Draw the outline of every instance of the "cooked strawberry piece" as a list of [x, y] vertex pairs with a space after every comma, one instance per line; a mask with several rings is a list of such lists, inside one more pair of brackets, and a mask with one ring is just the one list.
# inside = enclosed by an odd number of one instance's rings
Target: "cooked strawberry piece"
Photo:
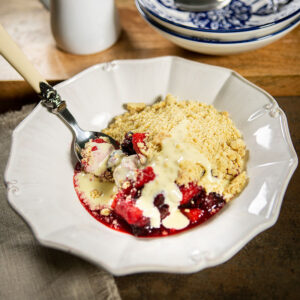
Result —
[[137, 179], [135, 183], [135, 187], [137, 188], [141, 188], [142, 187], [147, 183], [151, 181], [155, 178], [155, 174], [152, 167], [150, 166], [147, 167], [141, 170], [139, 170], [137, 177]]
[[125, 219], [128, 224], [138, 226], [145, 226], [149, 223], [149, 219], [145, 217], [144, 217], [142, 212], [139, 208], [135, 206], [134, 200], [129, 196], [124, 193], [124, 191], [120, 191], [116, 196], [113, 202], [112, 207], [114, 209], [116, 213]]
[[204, 216], [204, 210], [196, 208], [192, 209], [184, 209], [183, 212], [189, 219], [191, 223], [191, 224], [196, 223], [200, 218]]
[[93, 142], [98, 143], [106, 143], [103, 139], [99, 138], [95, 139], [94, 138]]
[[136, 199], [140, 197], [141, 193], [141, 188], [147, 183], [155, 178], [155, 175], [152, 168], [150, 166], [138, 171], [137, 181], [133, 183], [125, 189], [123, 189], [116, 195], [114, 200], [112, 204], [112, 208], [114, 209], [116, 213], [125, 219], [128, 224], [136, 226], [146, 226], [149, 222], [149, 218], [144, 217], [142, 212], [139, 208], [135, 206]]
[[130, 188], [125, 189], [121, 189], [116, 195], [111, 205], [111, 206], [114, 210], [118, 202], [122, 202], [124, 201], [125, 203], [126, 199], [126, 198], [130, 193], [132, 186], [128, 187]]
[[202, 187], [195, 184], [196, 183], [191, 182], [187, 187], [184, 185], [183, 185], [179, 187], [182, 194], [182, 199], [180, 203], [182, 205], [186, 204], [191, 201], [193, 197], [194, 197], [202, 191]]
[[145, 226], [149, 221], [148, 219], [144, 217], [142, 211], [134, 205], [132, 201], [130, 202], [124, 202], [120, 201], [122, 202], [118, 202], [115, 208], [116, 213], [117, 213], [123, 217], [130, 225], [141, 226]]
[[134, 133], [132, 136], [132, 142], [133, 148], [137, 154], [142, 154], [141, 149], [144, 148], [145, 150], [146, 146], [145, 141], [144, 141], [147, 135], [144, 133]]

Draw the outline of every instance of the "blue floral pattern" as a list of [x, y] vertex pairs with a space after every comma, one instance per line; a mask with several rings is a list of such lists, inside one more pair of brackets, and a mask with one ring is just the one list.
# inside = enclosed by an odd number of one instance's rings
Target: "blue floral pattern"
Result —
[[174, 3], [174, 0], [158, 0], [158, 2], [162, 4], [166, 7], [176, 9], [176, 7]]
[[204, 12], [188, 12], [177, 9], [174, 3], [174, 0], [138, 0], [141, 6], [158, 18], [171, 23], [193, 29], [218, 30], [237, 30], [260, 26], [277, 21], [281, 19], [300, 12], [300, 0], [232, 0], [230, 4], [220, 9]]
[[206, 12], [190, 13], [190, 18], [191, 22], [201, 28], [208, 28], [216, 30], [221, 29], [228, 29], [239, 28], [243, 27], [250, 18], [251, 14], [251, 6], [247, 5], [239, 0], [233, 0], [230, 4], [222, 9], [214, 10]]

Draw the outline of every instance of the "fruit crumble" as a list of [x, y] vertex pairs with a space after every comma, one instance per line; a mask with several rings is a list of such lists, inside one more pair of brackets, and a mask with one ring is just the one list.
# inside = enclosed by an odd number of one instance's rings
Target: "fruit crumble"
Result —
[[218, 212], [228, 202], [241, 192], [246, 185], [247, 179], [245, 168], [246, 148], [240, 132], [234, 125], [227, 112], [218, 112], [213, 106], [194, 101], [178, 101], [170, 94], [164, 100], [148, 106], [142, 103], [127, 103], [127, 112], [117, 117], [103, 132], [120, 142], [120, 146], [117, 150], [104, 137], [87, 142], [82, 152], [82, 162], [75, 168], [74, 181], [75, 189], [83, 205], [98, 220], [111, 228], [143, 237], [164, 236], [180, 232], [204, 222]]

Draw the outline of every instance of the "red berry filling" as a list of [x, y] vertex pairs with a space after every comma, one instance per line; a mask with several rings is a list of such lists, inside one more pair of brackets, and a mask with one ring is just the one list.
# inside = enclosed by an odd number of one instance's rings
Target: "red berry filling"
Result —
[[202, 223], [218, 212], [219, 210], [223, 208], [226, 203], [222, 196], [216, 193], [212, 192], [207, 194], [204, 188], [198, 186], [199, 190], [197, 193], [194, 193], [195, 189], [195, 186], [190, 184], [190, 190], [185, 190], [185, 188], [180, 187], [181, 190], [184, 190], [183, 195], [183, 199], [180, 206], [181, 211], [189, 218], [192, 224], [198, 223]]
[[149, 166], [138, 172], [137, 177], [135, 184], [136, 189], [137, 188], [141, 188], [147, 183], [151, 181], [155, 178], [155, 175], [152, 167], [150, 166]]
[[191, 199], [202, 191], [202, 187], [200, 186], [198, 186], [194, 183], [189, 183], [187, 187], [184, 185], [183, 185], [179, 187], [182, 194], [182, 199], [180, 203], [182, 205], [183, 205], [189, 202]]
[[106, 143], [103, 139], [99, 138], [92, 140], [93, 142], [98, 143]]
[[[124, 232], [143, 237], [156, 237], [172, 235], [194, 227], [204, 222], [218, 212], [226, 203], [221, 196], [215, 193], [206, 194], [204, 189], [192, 183], [189, 184], [189, 187], [179, 187], [183, 195], [183, 200], [179, 208], [184, 215], [190, 220], [190, 224], [182, 230], [167, 229], [162, 224], [160, 228], [151, 228], [149, 219], [143, 216], [142, 211], [134, 205], [141, 194], [144, 184], [154, 179], [155, 175], [151, 166], [140, 171], [138, 177], [141, 179], [134, 185], [131, 183], [127, 188], [120, 190], [114, 199], [112, 206], [112, 210], [109, 216], [102, 216], [99, 209], [92, 211], [85, 202], [81, 194], [77, 191], [79, 199], [92, 216], [105, 225], [113, 229]], [[154, 200], [154, 204], [158, 209], [161, 215], [161, 221], [169, 215], [169, 207], [165, 202], [165, 198], [163, 194], [158, 194]], [[80, 172], [80, 168], [75, 167], [75, 175]], [[195, 192], [197, 186], [198, 193]], [[76, 185], [74, 178], [74, 184], [76, 188]]]
[[205, 211], [198, 208], [193, 208], [195, 209], [187, 209], [183, 210], [183, 212], [189, 219], [191, 223], [192, 224], [196, 223], [200, 218], [204, 216], [205, 212]]
[[146, 148], [146, 145], [145, 140], [147, 136], [147, 134], [145, 133], [135, 133], [129, 132], [127, 133], [126, 133], [123, 141], [121, 145], [121, 147], [122, 151], [128, 155], [139, 154], [141, 154], [141, 148]]
[[118, 215], [119, 215], [126, 220], [126, 222], [130, 225], [134, 225], [139, 227], [143, 227], [149, 223], [149, 219], [144, 217], [142, 212], [139, 208], [135, 206], [136, 199], [132, 198], [130, 193], [128, 194], [123, 190], [116, 195], [116, 196], [112, 205], [112, 207]]
[[144, 133], [134, 133], [132, 136], [132, 140], [133, 148], [137, 154], [142, 154], [141, 149], [144, 148], [144, 149], [146, 148], [146, 144], [144, 140], [146, 139], [146, 134]]
[[[216, 193], [206, 193], [205, 189], [192, 181], [186, 186], [179, 186], [182, 196], [179, 208], [182, 213], [190, 220], [190, 224], [182, 230], [168, 229], [161, 225], [160, 228], [150, 228], [150, 219], [144, 216], [142, 210], [136, 206], [136, 202], [140, 195], [145, 184], [155, 179], [155, 175], [153, 167], [149, 166], [142, 169], [137, 169], [136, 180], [132, 181], [128, 181], [128, 186], [119, 190], [114, 199], [112, 205], [112, 210], [109, 216], [102, 216], [99, 210], [91, 211], [87, 205], [79, 192], [77, 192], [79, 198], [82, 203], [89, 212], [93, 216], [102, 223], [111, 228], [121, 231], [133, 234], [137, 236], [152, 237], [171, 235], [196, 226], [204, 222], [218, 212], [226, 203], [222, 196]], [[145, 140], [148, 134], [142, 133], [134, 133], [128, 132], [125, 137], [121, 145], [122, 150], [126, 155], [141, 154], [141, 148], [146, 149], [146, 145]], [[154, 206], [156, 206], [160, 213], [161, 221], [169, 215], [169, 207], [165, 202], [165, 196], [162, 194], [158, 194], [153, 201]], [[75, 169], [74, 181], [75, 187], [75, 175], [81, 170], [78, 164]], [[99, 138], [92, 141], [98, 143], [106, 143], [103, 139]], [[93, 146], [92, 151], [98, 150], [96, 146]]]
[[149, 218], [144, 217], [142, 212], [139, 208], [135, 206], [136, 201], [140, 196], [141, 190], [145, 184], [153, 180], [155, 177], [152, 167], [149, 166], [141, 170], [138, 170], [137, 179], [135, 182], [130, 182], [130, 185], [126, 188], [121, 189], [115, 197], [112, 206], [116, 213], [122, 217], [126, 220], [128, 224], [133, 225], [139, 227], [143, 227], [149, 224]]
[[205, 211], [211, 215], [213, 215], [219, 211], [225, 204], [226, 203], [222, 196], [216, 193], [212, 192], [208, 194], [206, 193], [204, 189], [200, 189], [202, 190], [197, 194], [190, 198], [189, 201], [184, 204], [180, 205], [180, 208], [188, 208], [192, 209], [193, 208], [197, 208], [201, 209]]
[[132, 132], [128, 132], [127, 134], [126, 132], [123, 142], [121, 144], [121, 148], [124, 153], [128, 155], [131, 155], [136, 154], [136, 153], [133, 147], [132, 141], [132, 137], [133, 133]]

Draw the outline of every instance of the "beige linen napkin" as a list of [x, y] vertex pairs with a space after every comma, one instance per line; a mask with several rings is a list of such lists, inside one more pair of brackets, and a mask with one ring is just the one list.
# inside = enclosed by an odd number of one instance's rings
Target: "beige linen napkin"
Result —
[[56, 250], [44, 247], [38, 244], [31, 231], [24, 222], [12, 209], [7, 202], [3, 176], [4, 171], [10, 149], [11, 137], [11, 133], [18, 123], [33, 109], [33, 105], [28, 105], [23, 107], [21, 111], [10, 112], [0, 115], [0, 232], [0, 299], [82, 299], [105, 299], [114, 300], [120, 298], [113, 276], [101, 269], [72, 255]]

